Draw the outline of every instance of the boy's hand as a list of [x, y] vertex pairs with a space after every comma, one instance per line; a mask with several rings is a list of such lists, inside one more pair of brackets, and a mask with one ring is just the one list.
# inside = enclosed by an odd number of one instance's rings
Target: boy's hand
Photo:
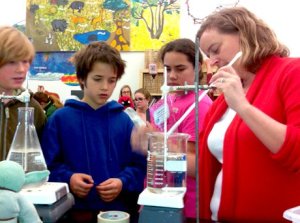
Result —
[[156, 129], [148, 122], [147, 121], [146, 126], [140, 127], [135, 127], [132, 132], [131, 135], [131, 145], [133, 150], [137, 152], [139, 152], [145, 155], [147, 155], [148, 146], [148, 142], [147, 133], [150, 133], [156, 131]]
[[120, 193], [122, 190], [122, 182], [120, 179], [116, 178], [111, 178], [99, 184], [96, 188], [97, 191], [102, 200], [106, 202], [110, 202], [114, 200]]
[[70, 179], [70, 188], [71, 190], [77, 197], [82, 198], [86, 197], [91, 189], [94, 185], [94, 182], [91, 176], [86, 174], [78, 173], [76, 173], [72, 175]]

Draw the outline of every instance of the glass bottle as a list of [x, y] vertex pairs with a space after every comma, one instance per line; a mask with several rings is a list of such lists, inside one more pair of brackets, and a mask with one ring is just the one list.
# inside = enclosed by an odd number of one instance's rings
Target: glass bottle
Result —
[[18, 123], [10, 149], [7, 158], [7, 160], [15, 161], [21, 165], [26, 173], [34, 171], [39, 171], [46, 170], [47, 168], [46, 164], [41, 148], [34, 123], [34, 107], [18, 107]]

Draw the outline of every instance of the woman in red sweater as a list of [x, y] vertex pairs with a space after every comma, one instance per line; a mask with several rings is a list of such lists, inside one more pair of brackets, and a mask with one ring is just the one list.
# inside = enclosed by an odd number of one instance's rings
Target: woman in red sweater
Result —
[[[200, 192], [200, 215], [201, 219], [231, 222], [284, 222], [283, 213], [286, 209], [300, 205], [300, 58], [288, 58], [289, 50], [277, 40], [276, 36], [266, 24], [242, 6], [218, 11], [207, 17], [197, 34], [199, 38], [201, 50], [213, 61], [213, 65], [219, 67], [218, 71], [211, 79], [210, 83], [223, 92], [212, 105], [210, 110], [207, 114], [203, 130], [200, 134], [199, 172]], [[229, 62], [240, 50], [243, 54], [232, 66]]]

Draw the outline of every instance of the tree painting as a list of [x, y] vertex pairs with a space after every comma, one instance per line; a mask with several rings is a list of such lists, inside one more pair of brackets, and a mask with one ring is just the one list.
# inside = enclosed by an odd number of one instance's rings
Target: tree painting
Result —
[[111, 43], [112, 46], [119, 50], [129, 50], [129, 42], [126, 38], [124, 34], [124, 30], [123, 27], [126, 27], [126, 22], [129, 22], [129, 19], [125, 20], [126, 16], [128, 19], [128, 10], [127, 10], [129, 7], [127, 3], [121, 0], [105, 0], [103, 4], [103, 8], [109, 10], [111, 10], [113, 14], [113, 21], [115, 22], [116, 26], [115, 36]]
[[180, 6], [178, 0], [132, 0], [131, 13], [131, 37], [135, 37], [138, 38], [138, 34], [135, 35], [132, 31], [135, 29], [145, 30], [148, 35], [143, 37], [143, 42], [141, 42], [141, 46], [137, 45], [133, 45], [130, 47], [139, 49], [142, 46], [148, 45], [148, 48], [156, 49], [166, 42], [175, 39], [179, 37], [179, 28]]

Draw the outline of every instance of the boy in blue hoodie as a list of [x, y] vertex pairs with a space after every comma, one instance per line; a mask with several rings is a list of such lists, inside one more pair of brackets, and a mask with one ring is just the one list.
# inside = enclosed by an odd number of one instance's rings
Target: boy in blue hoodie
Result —
[[68, 222], [97, 222], [97, 215], [99, 211], [116, 210], [128, 212], [131, 216], [131, 222], [137, 222], [138, 209], [137, 200], [139, 194], [143, 189], [143, 183], [146, 172], [146, 158], [142, 155], [132, 151], [130, 140], [132, 131], [134, 126], [128, 115], [123, 112], [123, 106], [115, 101], [108, 101], [114, 90], [117, 82], [124, 73], [125, 63], [121, 58], [118, 51], [103, 42], [93, 42], [77, 52], [74, 56], [77, 78], [84, 93], [83, 99], [80, 101], [71, 99], [66, 101], [65, 106], [54, 113], [48, 121], [43, 134], [42, 143], [43, 152], [49, 169], [51, 173], [49, 181], [68, 183], [71, 191], [75, 198], [75, 204], [68, 217]]

